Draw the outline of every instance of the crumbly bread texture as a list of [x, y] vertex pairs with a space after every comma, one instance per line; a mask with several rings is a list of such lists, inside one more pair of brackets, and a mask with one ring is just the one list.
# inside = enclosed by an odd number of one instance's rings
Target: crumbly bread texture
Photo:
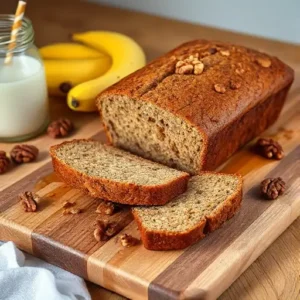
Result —
[[82, 189], [89, 193], [91, 196], [125, 204], [138, 205], [161, 205], [166, 203], [186, 190], [189, 174], [152, 162], [111, 146], [105, 145], [99, 142], [90, 140], [75, 140], [51, 147], [50, 152], [52, 158], [54, 170], [61, 179], [72, 187]]
[[227, 220], [233, 216], [240, 206], [242, 198], [242, 178], [238, 175], [233, 175], [218, 173], [204, 172], [199, 175], [192, 177], [189, 182], [187, 191], [170, 202], [163, 206], [141, 207], [137, 207], [132, 210], [135, 218], [138, 224], [144, 246], [148, 249], [153, 250], [172, 250], [185, 248], [195, 243], [201, 239], [207, 234], [217, 229]]
[[293, 70], [278, 59], [257, 51], [226, 43], [201, 40], [196, 40], [182, 45], [120, 81], [99, 95], [97, 102], [108, 137], [112, 144], [130, 151], [146, 158], [195, 174], [203, 170], [213, 170], [223, 162], [239, 148], [262, 132], [276, 120], [284, 103], [286, 95], [294, 77]]

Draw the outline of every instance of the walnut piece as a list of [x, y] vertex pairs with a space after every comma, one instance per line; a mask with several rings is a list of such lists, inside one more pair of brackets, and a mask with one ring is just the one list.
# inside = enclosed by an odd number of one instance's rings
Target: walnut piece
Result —
[[98, 205], [96, 211], [96, 213], [108, 215], [112, 215], [118, 211], [120, 210], [120, 205], [116, 204], [112, 202], [106, 201], [104, 201]]
[[197, 53], [198, 54], [191, 55], [187, 58], [182, 60], [177, 61], [176, 65], [175, 66], [175, 73], [178, 74], [193, 74], [198, 75], [202, 73], [204, 69], [204, 65], [202, 61], [200, 60], [199, 59], [199, 54]]
[[230, 56], [230, 54], [229, 50], [221, 50], [220, 53], [222, 56]]
[[284, 193], [285, 189], [285, 182], [281, 179], [283, 178], [277, 177], [279, 178], [269, 178], [262, 181], [261, 184], [260, 189], [261, 187], [261, 194], [267, 199], [273, 200], [277, 198]]
[[107, 236], [106, 236], [104, 231], [99, 227], [97, 227], [94, 231], [94, 237], [97, 242], [103, 241], [107, 239]]
[[225, 88], [224, 84], [215, 84], [214, 86], [214, 90], [219, 93], [222, 94], [224, 94], [226, 91], [226, 86]]
[[241, 75], [245, 73], [245, 70], [242, 64], [243, 63], [238, 62], [240, 63], [237, 63], [237, 68], [236, 66], [235, 73], [237, 73], [239, 75]]
[[268, 57], [257, 57], [256, 60], [257, 63], [261, 66], [265, 68], [269, 68], [270, 67], [272, 62], [271, 61]]
[[37, 157], [39, 152], [38, 148], [32, 145], [20, 144], [22, 145], [17, 145], [11, 150], [10, 155], [13, 162], [17, 164], [26, 163], [30, 162], [35, 161]]
[[121, 230], [121, 227], [115, 222], [111, 222], [99, 220], [97, 220], [96, 228], [94, 231], [94, 236], [97, 241], [105, 241], [116, 234]]
[[204, 64], [201, 62], [202, 63], [198, 63], [194, 65], [194, 74], [197, 75], [201, 74], [203, 72], [204, 68]]
[[19, 194], [18, 198], [21, 203], [23, 207], [25, 212], [35, 212], [37, 209], [37, 204], [40, 199], [37, 195], [31, 192], [27, 191], [26, 192]]
[[61, 118], [52, 122], [48, 127], [47, 131], [48, 135], [54, 138], [66, 137], [67, 136], [72, 132], [74, 128], [73, 124], [70, 120], [65, 118]]
[[5, 151], [0, 150], [0, 174], [2, 174], [6, 172], [8, 170], [10, 162], [9, 158], [7, 156]]
[[259, 139], [258, 139], [254, 147], [254, 150], [260, 155], [269, 159], [275, 159], [279, 160], [283, 158], [284, 156], [284, 154], [282, 146], [277, 142], [272, 139], [268, 138], [261, 138]]
[[74, 215], [82, 213], [84, 211], [80, 208], [72, 208], [68, 209], [64, 209], [63, 214], [63, 215], [67, 215], [71, 214]]
[[140, 241], [136, 238], [128, 234], [124, 234], [120, 236], [120, 241], [122, 246], [125, 247], [131, 247], [137, 245]]

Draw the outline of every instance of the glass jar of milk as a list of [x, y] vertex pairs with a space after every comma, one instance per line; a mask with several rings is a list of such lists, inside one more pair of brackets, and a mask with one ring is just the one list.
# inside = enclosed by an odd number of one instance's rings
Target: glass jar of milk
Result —
[[44, 131], [48, 123], [48, 99], [45, 75], [43, 64], [38, 51], [34, 44], [34, 33], [31, 22], [27, 18], [23, 18], [22, 27], [17, 35], [16, 46], [13, 50], [13, 57], [9, 64], [4, 63], [10, 39], [11, 28], [15, 17], [11, 15], [0, 15], [0, 142], [12, 142], [30, 139]]

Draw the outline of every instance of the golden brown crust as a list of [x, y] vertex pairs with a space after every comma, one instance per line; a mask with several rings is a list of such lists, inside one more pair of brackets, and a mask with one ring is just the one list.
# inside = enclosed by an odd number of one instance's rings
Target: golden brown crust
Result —
[[[239, 184], [236, 192], [230, 197], [229, 197], [213, 211], [213, 213], [202, 220], [194, 227], [187, 231], [178, 233], [163, 231], [159, 231], [147, 230], [143, 225], [137, 213], [133, 208], [132, 212], [137, 223], [141, 234], [141, 239], [145, 247], [150, 250], [172, 250], [183, 249], [197, 242], [203, 238], [209, 233], [221, 227], [225, 221], [233, 217], [240, 207], [242, 199], [242, 177], [236, 173], [236, 175], [239, 179]], [[213, 172], [200, 172], [203, 173], [215, 173]]]
[[[164, 184], [152, 186], [142, 186], [134, 184], [119, 182], [103, 178], [95, 178], [86, 175], [72, 168], [56, 157], [55, 152], [57, 148], [69, 142], [64, 142], [64, 143], [50, 147], [50, 152], [54, 170], [59, 177], [67, 184], [75, 188], [83, 190], [93, 197], [112, 201], [124, 204], [135, 205], [163, 205], [175, 197], [186, 191], [189, 175], [190, 174], [184, 173], [176, 179]], [[80, 142], [81, 140], [70, 141], [73, 142]]]
[[[106, 98], [111, 98], [115, 95], [121, 95], [141, 101], [149, 102], [154, 105], [175, 115], [196, 127], [205, 139], [200, 156], [200, 169], [212, 169], [222, 163], [240, 147], [259, 134], [277, 119], [285, 99], [286, 94], [294, 78], [294, 71], [278, 59], [257, 51], [243, 47], [221, 42], [196, 40], [184, 44], [150, 63], [145, 67], [128, 76], [99, 95], [97, 99], [98, 106], [101, 111], [101, 101]], [[185, 75], [175, 74], [175, 66], [178, 59], [185, 58], [198, 53], [205, 66], [202, 75]], [[217, 84], [223, 85], [226, 89], [225, 93], [217, 93], [214, 87]], [[266, 112], [264, 102], [272, 100]], [[222, 132], [228, 133], [232, 127], [236, 129], [228, 136]], [[223, 51], [228, 51], [230, 55], [222, 55]], [[253, 131], [253, 121], [258, 129]], [[264, 59], [271, 64], [264, 64]], [[240, 120], [244, 117], [242, 127]], [[215, 153], [219, 154], [216, 161]], [[254, 120], [252, 114], [256, 114]], [[212, 152], [210, 146], [214, 147]], [[215, 50], [210, 52], [210, 48]]]

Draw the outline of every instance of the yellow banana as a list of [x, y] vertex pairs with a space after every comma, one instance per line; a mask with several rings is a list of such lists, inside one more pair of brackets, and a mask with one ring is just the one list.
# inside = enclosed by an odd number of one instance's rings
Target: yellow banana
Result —
[[95, 98], [99, 93], [118, 81], [131, 73], [144, 66], [146, 62], [145, 55], [141, 47], [133, 40], [129, 37], [118, 33], [105, 31], [90, 31], [92, 32], [81, 33], [73, 35], [73, 40], [80, 42], [95, 49], [107, 53], [112, 59], [112, 65], [108, 72], [101, 76], [93, 80], [80, 84], [69, 91], [68, 96], [68, 104], [71, 109], [78, 111], [96, 111]]
[[106, 55], [102, 55], [102, 57], [97, 59], [73, 60], [62, 60], [56, 59], [48, 60], [44, 60], [44, 64], [45, 68], [47, 83], [49, 94], [55, 96], [65, 96], [69, 91], [73, 87], [81, 83], [98, 77], [102, 75], [109, 70], [111, 65], [111, 61], [110, 57]]
[[56, 43], [54, 44], [48, 45], [43, 47], [39, 49], [41, 55], [43, 59], [94, 59], [101, 58], [103, 57], [103, 53], [99, 51], [83, 45], [75, 43]]

